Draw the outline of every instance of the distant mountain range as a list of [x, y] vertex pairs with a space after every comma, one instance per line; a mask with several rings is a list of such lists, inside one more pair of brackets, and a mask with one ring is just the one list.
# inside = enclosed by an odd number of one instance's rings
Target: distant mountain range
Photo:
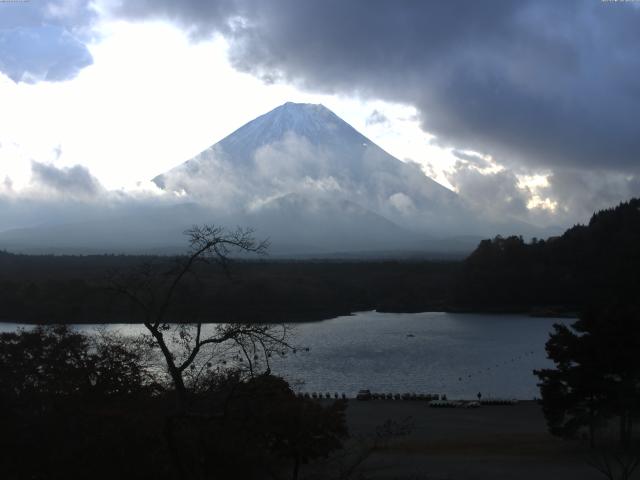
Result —
[[505, 221], [503, 225], [487, 224], [456, 194], [426, 176], [418, 165], [396, 159], [322, 105], [286, 103], [248, 123], [193, 158], [153, 179], [155, 185], [185, 202], [177, 205], [149, 204], [126, 213], [101, 217], [93, 220], [12, 230], [0, 233], [0, 248], [36, 252], [141, 252], [158, 253], [178, 251], [185, 247], [181, 231], [196, 223], [216, 223], [232, 227], [239, 225], [253, 227], [260, 238], [270, 237], [273, 255], [296, 256], [301, 255], [322, 256], [336, 253], [369, 255], [375, 252], [403, 252], [407, 254], [443, 252], [462, 253], [471, 251], [482, 237], [499, 233], [530, 233], [534, 227]]

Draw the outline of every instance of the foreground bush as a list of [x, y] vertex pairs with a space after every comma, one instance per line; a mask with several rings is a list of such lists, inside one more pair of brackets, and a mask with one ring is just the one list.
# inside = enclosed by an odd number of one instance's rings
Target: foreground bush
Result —
[[0, 419], [2, 430], [0, 441], [2, 479], [28, 479], [201, 478], [263, 478], [270, 472], [296, 478], [300, 464], [328, 455], [340, 447], [347, 434], [342, 402], [327, 407], [296, 397], [284, 380], [268, 374], [244, 376], [239, 372], [217, 372], [189, 394], [187, 408], [177, 411], [173, 390], [152, 372], [144, 343], [107, 335], [87, 336], [61, 326], [0, 334]]

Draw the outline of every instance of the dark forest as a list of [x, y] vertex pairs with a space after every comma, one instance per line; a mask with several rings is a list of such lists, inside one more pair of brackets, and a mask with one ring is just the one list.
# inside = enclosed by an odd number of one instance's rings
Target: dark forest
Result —
[[[207, 322], [293, 322], [318, 320], [364, 310], [399, 312], [435, 311], [522, 312], [537, 315], [572, 315], [599, 299], [634, 298], [640, 284], [640, 273], [636, 267], [640, 261], [640, 200], [634, 199], [613, 208], [595, 213], [587, 225], [576, 225], [558, 237], [526, 241], [521, 237], [498, 237], [483, 241], [464, 261], [346, 261], [334, 260], [302, 261], [270, 260], [268, 256], [257, 260], [236, 260], [228, 273], [215, 264], [198, 266], [198, 302], [194, 303], [194, 284], [189, 285], [176, 300], [176, 309], [184, 313], [178, 320], [187, 322], [197, 320]], [[145, 264], [160, 271], [170, 269], [177, 259], [173, 257], [108, 255], [80, 256], [27, 256], [1, 252], [0, 257], [0, 297], [3, 321], [38, 323], [81, 323], [138, 322], [137, 314], [128, 301], [111, 291], [109, 278]]]

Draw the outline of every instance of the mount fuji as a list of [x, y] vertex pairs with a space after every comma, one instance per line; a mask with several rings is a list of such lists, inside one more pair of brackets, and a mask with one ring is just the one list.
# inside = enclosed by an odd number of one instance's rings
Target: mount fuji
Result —
[[205, 205], [220, 218], [253, 226], [260, 232], [265, 232], [272, 238], [274, 246], [296, 244], [311, 251], [426, 249], [440, 238], [475, 233], [476, 220], [464, 203], [456, 194], [426, 176], [417, 164], [399, 161], [322, 105], [286, 103], [248, 123], [188, 161], [154, 178], [153, 182], [165, 191], [186, 195], [200, 205]]
[[119, 209], [87, 220], [17, 229], [0, 233], [0, 247], [15, 251], [62, 252], [175, 252], [184, 248], [183, 231], [196, 223], [213, 223], [232, 227], [239, 225], [253, 228], [257, 237], [271, 239], [271, 254], [285, 256], [324, 256], [336, 253], [352, 255], [397, 252], [467, 252], [474, 248], [481, 235], [498, 232], [495, 226], [483, 223], [458, 195], [426, 176], [417, 164], [398, 160], [322, 105], [287, 103], [251, 121], [193, 158], [152, 179], [166, 194], [163, 201]]
[[231, 210], [255, 213], [272, 202], [281, 203], [282, 198], [293, 194], [304, 197], [308, 201], [346, 200], [402, 226], [429, 233], [449, 233], [457, 226], [466, 210], [457, 195], [426, 176], [417, 164], [403, 162], [390, 155], [322, 105], [286, 103], [248, 123], [187, 162], [152, 179], [158, 186], [169, 191], [186, 193], [213, 207], [220, 206], [227, 211]]

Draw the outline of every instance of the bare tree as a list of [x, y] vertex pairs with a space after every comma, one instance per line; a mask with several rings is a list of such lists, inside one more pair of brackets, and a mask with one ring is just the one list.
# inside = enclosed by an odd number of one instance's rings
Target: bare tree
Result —
[[[230, 358], [238, 365], [246, 365], [246, 370], [252, 376], [260, 366], [270, 370], [269, 358], [274, 354], [283, 355], [291, 348], [288, 342], [288, 332], [285, 325], [242, 323], [220, 323], [213, 325], [204, 324], [197, 312], [192, 312], [193, 316], [189, 323], [175, 323], [175, 317], [184, 314], [171, 307], [180, 289], [190, 279], [195, 281], [196, 286], [202, 288], [196, 267], [199, 263], [217, 263], [228, 275], [231, 256], [235, 253], [265, 254], [268, 247], [268, 241], [259, 242], [254, 239], [252, 230], [239, 228], [231, 232], [219, 226], [204, 225], [193, 227], [185, 232], [189, 242], [188, 255], [177, 258], [174, 265], [167, 269], [148, 262], [128, 274], [113, 274], [110, 279], [111, 288], [128, 298], [141, 311], [144, 325], [149, 332], [151, 343], [161, 351], [170, 377], [176, 392], [179, 409], [185, 409], [189, 380], [194, 386], [202, 371], [212, 367], [215, 359], [227, 363], [221, 358]], [[187, 295], [198, 295], [192, 291]], [[198, 303], [193, 299], [192, 304]]]
[[603, 475], [610, 480], [627, 480], [631, 479], [634, 472], [640, 464], [640, 452], [632, 451], [611, 452], [606, 450], [603, 450], [598, 453], [593, 453], [587, 463]]

